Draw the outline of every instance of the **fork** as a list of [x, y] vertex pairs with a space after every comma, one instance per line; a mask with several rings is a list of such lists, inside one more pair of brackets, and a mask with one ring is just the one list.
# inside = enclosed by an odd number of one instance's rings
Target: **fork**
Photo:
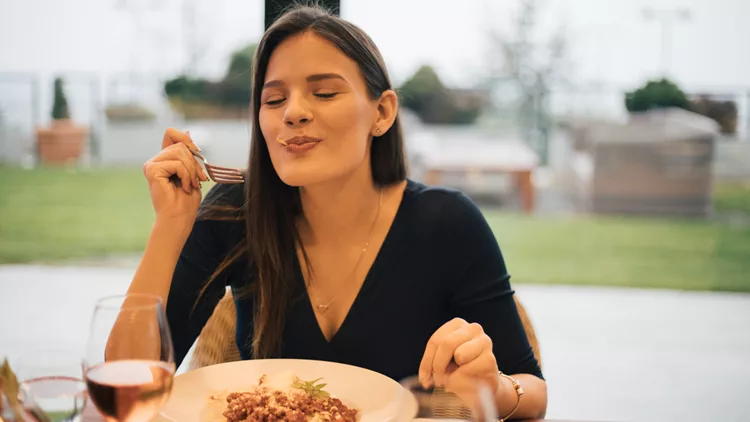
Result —
[[193, 149], [189, 149], [192, 154], [197, 158], [202, 161], [203, 165], [209, 176], [214, 182], [221, 184], [239, 184], [245, 181], [244, 171], [239, 169], [218, 166], [210, 164], [206, 158], [199, 152]]
[[494, 421], [498, 419], [492, 397], [487, 386], [481, 383], [477, 385], [476, 397], [477, 403], [471, 408], [460, 398], [456, 395], [447, 391], [442, 387], [423, 388], [417, 376], [404, 379], [400, 383], [416, 400], [418, 405], [417, 418], [450, 419], [454, 421]]

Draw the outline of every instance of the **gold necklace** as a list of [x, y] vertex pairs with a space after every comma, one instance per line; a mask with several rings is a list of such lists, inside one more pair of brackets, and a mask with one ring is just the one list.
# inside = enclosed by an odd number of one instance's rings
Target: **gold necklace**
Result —
[[[383, 190], [381, 187], [379, 195], [379, 201], [377, 211], [370, 228], [367, 239], [356, 263], [352, 270], [344, 279], [350, 278], [357, 270], [365, 254], [368, 249], [374, 228], [378, 220], [382, 204]], [[312, 279], [308, 284], [310, 288], [310, 292], [312, 293], [315, 304], [314, 309], [321, 314], [326, 314], [335, 300], [340, 296], [336, 295], [325, 304], [322, 304], [312, 285]], [[311, 279], [314, 277], [310, 274]]]

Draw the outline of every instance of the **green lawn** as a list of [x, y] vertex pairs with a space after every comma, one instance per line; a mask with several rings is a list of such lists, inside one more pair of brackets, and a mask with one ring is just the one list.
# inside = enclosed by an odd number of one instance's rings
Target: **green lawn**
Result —
[[495, 232], [503, 251], [514, 282], [671, 288], [676, 289], [741, 291], [750, 292], [750, 227], [736, 228], [707, 222], [608, 218], [554, 218], [544, 219], [505, 214], [488, 214], [488, 219]]
[[71, 172], [59, 169], [41, 169], [27, 172], [16, 168], [0, 167], [0, 259], [0, 263], [7, 263], [87, 257], [97, 255], [132, 252], [142, 249], [153, 219], [153, 213], [145, 179], [140, 169], [113, 169]]
[[726, 212], [742, 212], [750, 215], [750, 180], [743, 182], [724, 183], [716, 186], [714, 194], [715, 196], [714, 204], [717, 211]]
[[[510, 213], [486, 212], [487, 217], [499, 240], [515, 283], [607, 285], [705, 290], [750, 291], [750, 226], [735, 227], [711, 222], [663, 219], [605, 218], [533, 218]], [[151, 226], [153, 215], [146, 185], [140, 169], [110, 169], [86, 171], [68, 171], [60, 169], [23, 170], [0, 166], [0, 264], [86, 258], [99, 255], [139, 252], [143, 248]], [[716, 187], [716, 206], [723, 211], [747, 211], [750, 189], [743, 185]]]

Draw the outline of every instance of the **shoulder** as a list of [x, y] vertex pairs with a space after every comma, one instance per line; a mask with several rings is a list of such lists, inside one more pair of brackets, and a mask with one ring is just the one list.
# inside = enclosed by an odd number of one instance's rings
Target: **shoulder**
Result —
[[484, 222], [484, 217], [478, 206], [465, 194], [458, 190], [450, 188], [438, 186], [428, 186], [416, 181], [409, 180], [405, 193], [414, 204], [419, 213], [423, 215], [432, 214], [437, 218], [435, 222], [441, 225], [460, 225], [477, 221]]
[[413, 225], [427, 228], [428, 235], [422, 238], [426, 242], [423, 247], [432, 254], [431, 261], [440, 264], [442, 275], [454, 293], [458, 294], [455, 299], [461, 302], [462, 298], [474, 291], [472, 286], [479, 286], [486, 282], [491, 285], [499, 281], [505, 283], [508, 279], [507, 269], [495, 234], [478, 206], [465, 194], [457, 190], [443, 187], [428, 187], [412, 181], [407, 187], [411, 189], [408, 193], [413, 205]]
[[416, 182], [410, 181], [405, 192], [413, 206], [412, 217], [415, 225], [425, 227], [431, 234], [429, 238], [431, 243], [447, 257], [465, 256], [469, 260], [473, 260], [472, 256], [489, 254], [500, 255], [499, 246], [494, 232], [479, 207], [464, 193], [454, 189], [443, 187], [429, 186]]

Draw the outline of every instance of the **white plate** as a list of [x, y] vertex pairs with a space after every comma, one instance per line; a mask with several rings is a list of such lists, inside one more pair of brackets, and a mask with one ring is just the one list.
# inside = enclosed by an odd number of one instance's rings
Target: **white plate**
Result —
[[326, 391], [359, 410], [359, 422], [412, 421], [417, 413], [417, 403], [413, 395], [392, 379], [367, 369], [337, 363], [309, 360], [271, 359], [267, 360], [252, 360], [233, 362], [210, 366], [188, 372], [175, 377], [171, 396], [161, 413], [161, 419], [183, 422], [198, 422], [211, 394], [224, 390], [242, 390], [257, 384], [259, 378], [266, 373], [270, 375], [290, 371], [304, 380], [323, 378], [322, 382], [327, 382]]

